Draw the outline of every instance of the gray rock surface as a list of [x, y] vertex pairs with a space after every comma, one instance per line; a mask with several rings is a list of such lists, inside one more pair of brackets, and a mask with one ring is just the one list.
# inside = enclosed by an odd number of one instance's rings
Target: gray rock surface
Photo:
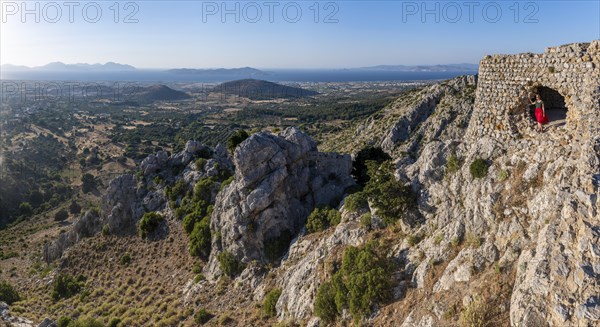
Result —
[[219, 270], [216, 255], [222, 251], [227, 251], [243, 262], [255, 260], [265, 263], [270, 261], [265, 254], [265, 244], [286, 234], [295, 235], [302, 230], [306, 219], [316, 205], [330, 205], [337, 206], [346, 188], [354, 184], [351, 174], [351, 159], [349, 155], [340, 155], [332, 153], [319, 153], [313, 140], [307, 135], [294, 128], [288, 128], [278, 136], [266, 133], [256, 133], [239, 145], [235, 151], [234, 162], [236, 168], [235, 181], [228, 186], [218, 195], [211, 221], [211, 229], [220, 231], [220, 239], [213, 239], [213, 251], [206, 269], [207, 274], [211, 279], [219, 275]]
[[83, 238], [92, 236], [100, 230], [101, 226], [100, 218], [97, 211], [87, 211], [78, 219], [75, 222], [72, 229], [59, 235], [57, 239], [52, 242], [46, 243], [44, 244], [43, 253], [43, 258], [45, 262], [50, 263], [61, 257], [65, 250], [77, 243]]
[[0, 302], [0, 325], [10, 327], [34, 327], [34, 323], [27, 319], [20, 317], [11, 315], [10, 311], [10, 307], [4, 302]]
[[324, 276], [320, 276], [319, 268], [325, 264], [325, 260], [337, 249], [347, 246], [358, 246], [363, 244], [366, 231], [355, 221], [340, 223], [331, 235], [326, 238], [318, 240], [311, 238], [302, 239], [291, 246], [287, 257], [278, 269], [280, 286], [282, 293], [276, 305], [279, 319], [305, 319], [311, 317], [313, 305], [317, 290]]

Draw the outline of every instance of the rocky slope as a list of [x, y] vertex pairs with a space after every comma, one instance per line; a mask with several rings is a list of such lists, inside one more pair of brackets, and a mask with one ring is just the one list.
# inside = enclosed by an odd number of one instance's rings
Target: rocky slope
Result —
[[[509, 315], [511, 325], [527, 326], [596, 325], [600, 319], [598, 272], [598, 206], [597, 202], [600, 143], [600, 135], [584, 138], [571, 134], [567, 126], [554, 126], [545, 133], [502, 144], [492, 138], [483, 138], [473, 142], [464, 142], [462, 125], [448, 125], [436, 115], [445, 109], [434, 102], [440, 86], [430, 87], [411, 110], [396, 110], [392, 106], [382, 118], [398, 115], [397, 122], [387, 133], [380, 131], [374, 118], [358, 128], [356, 136], [366, 135], [364, 143], [379, 145], [396, 158], [398, 177], [409, 180], [414, 190], [420, 192], [419, 207], [427, 223], [407, 232], [412, 235], [423, 235], [423, 239], [412, 247], [405, 241], [398, 242], [392, 255], [402, 260], [408, 260], [408, 270], [412, 276], [408, 292], [422, 292], [418, 303], [402, 314], [375, 320], [377, 324], [434, 326], [446, 323], [447, 313], [453, 310], [455, 305], [468, 307], [474, 298], [485, 293], [478, 289], [493, 268], [497, 275], [515, 275], [506, 281], [511, 285], [509, 300], [497, 309]], [[477, 159], [484, 159], [491, 167], [484, 178], [473, 178], [468, 167]], [[420, 123], [422, 127], [431, 124], [434, 128], [401, 134], [395, 132], [397, 126], [404, 126], [403, 132]], [[423, 136], [427, 140], [417, 153], [398, 154], [395, 149], [414, 149], [415, 140], [422, 144]], [[429, 306], [440, 293], [448, 302]], [[458, 160], [460, 168], [454, 173], [447, 161]], [[448, 84], [460, 86], [464, 80], [458, 79]], [[455, 245], [462, 242], [471, 244], [460, 249]], [[496, 304], [494, 297], [504, 294], [495, 294], [486, 300]], [[440, 130], [449, 137], [436, 138]], [[438, 265], [444, 268], [442, 273], [435, 273]], [[470, 109], [468, 105], [462, 110], [467, 116]], [[391, 306], [401, 307], [402, 299]]]

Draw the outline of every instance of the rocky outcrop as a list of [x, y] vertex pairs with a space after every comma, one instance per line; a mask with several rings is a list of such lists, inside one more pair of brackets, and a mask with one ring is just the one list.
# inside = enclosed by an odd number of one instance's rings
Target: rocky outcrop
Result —
[[219, 274], [216, 256], [220, 251], [227, 251], [243, 262], [254, 260], [264, 263], [272, 261], [265, 253], [265, 246], [272, 242], [281, 242], [285, 248], [293, 236], [303, 228], [307, 217], [315, 206], [322, 205], [338, 206], [346, 188], [354, 184], [351, 174], [351, 156], [332, 153], [319, 153], [313, 140], [307, 135], [294, 128], [289, 128], [277, 136], [266, 133], [256, 133], [237, 147], [233, 160], [236, 168], [235, 180], [218, 195], [211, 221], [211, 230], [220, 231], [220, 237], [213, 240], [213, 252], [206, 270], [209, 276], [213, 277]]
[[282, 291], [276, 306], [278, 314], [278, 318], [283, 320], [290, 319], [304, 320], [311, 317], [315, 298], [317, 290], [322, 281], [326, 279], [323, 268], [330, 257], [337, 251], [343, 250], [347, 246], [358, 246], [363, 244], [366, 232], [356, 220], [356, 217], [345, 213], [345, 219], [351, 216], [351, 220], [339, 224], [330, 236], [319, 240], [314, 237], [302, 238], [291, 246], [288, 255], [277, 272], [280, 277], [278, 285]]
[[[420, 194], [420, 209], [428, 224], [411, 231], [412, 234], [430, 235], [413, 248], [402, 244], [398, 250], [408, 250], [408, 258], [417, 266], [413, 274], [413, 288], [431, 288], [434, 293], [452, 292], [470, 296], [478, 292], [468, 286], [484, 283], [479, 274], [492, 268], [510, 275], [511, 268], [516, 271], [510, 302], [509, 313], [511, 324], [522, 326], [593, 325], [598, 323], [598, 295], [597, 271], [600, 266], [595, 245], [598, 241], [598, 184], [595, 177], [600, 169], [600, 152], [592, 145], [597, 144], [600, 134], [591, 139], [573, 140], [565, 127], [555, 127], [544, 133], [543, 138], [526, 138], [505, 142], [487, 136], [471, 142], [460, 139], [448, 142], [429, 142], [415, 162], [398, 159], [398, 174], [409, 179]], [[469, 166], [476, 159], [485, 159], [490, 166], [486, 177], [480, 179], [471, 177]], [[430, 284], [426, 284], [426, 276], [432, 262], [447, 262], [444, 272]], [[404, 322], [409, 323], [432, 319], [433, 325], [442, 324], [441, 317], [426, 316], [422, 311], [415, 310]], [[459, 158], [461, 167], [456, 173], [449, 171], [446, 164], [450, 155]], [[455, 244], [464, 241], [470, 245], [451, 257], [453, 239]]]
[[85, 213], [78, 219], [75, 222], [72, 229], [59, 235], [57, 239], [52, 242], [44, 244], [43, 257], [45, 262], [50, 263], [61, 257], [65, 250], [77, 243], [83, 238], [93, 236], [100, 230], [101, 226], [100, 217], [98, 212], [94, 210], [90, 210]]
[[9, 306], [4, 302], [0, 302], [0, 322], [2, 326], [15, 327], [33, 327], [35, 326], [33, 322], [27, 319], [11, 315]]
[[[190, 191], [200, 179], [218, 175], [224, 170], [231, 171], [233, 166], [225, 148], [221, 144], [214, 149], [203, 145], [196, 141], [188, 141], [184, 150], [169, 157], [165, 151], [160, 151], [155, 155], [150, 155], [140, 163], [140, 172], [137, 177], [130, 174], [123, 175], [116, 178], [111, 182], [103, 200], [103, 210], [106, 215], [104, 221], [109, 227], [111, 233], [118, 234], [125, 234], [133, 232], [137, 222], [145, 212], [165, 211], [170, 214], [167, 208], [167, 200], [164, 193], [164, 186], [174, 183], [182, 178]], [[207, 161], [203, 167], [197, 168], [194, 161], [199, 158], [203, 158]], [[155, 180], [156, 176], [165, 181], [157, 186]]]
[[115, 234], [119, 234], [130, 233], [135, 226], [135, 222], [143, 215], [144, 211], [142, 204], [145, 189], [138, 189], [133, 175], [129, 174], [119, 176], [111, 181], [107, 190], [106, 195], [103, 200], [104, 211], [107, 215], [105, 219], [110, 231]]
[[[188, 141], [183, 151], [170, 156], [164, 151], [160, 151], [155, 155], [150, 155], [140, 163], [140, 170], [135, 176], [131, 174], [124, 174], [112, 180], [109, 185], [102, 200], [102, 211], [93, 210], [88, 212], [75, 222], [72, 229], [65, 233], [60, 234], [56, 240], [44, 246], [43, 255], [45, 261], [49, 263], [58, 259], [62, 256], [66, 249], [77, 243], [83, 238], [95, 235], [106, 225], [110, 234], [119, 235], [130, 235], [136, 233], [136, 224], [145, 212], [163, 212], [167, 218], [172, 216], [171, 208], [168, 207], [164, 189], [166, 185], [172, 185], [178, 180], [184, 180], [188, 189], [192, 189], [197, 182], [203, 178], [217, 175], [225, 171], [232, 171], [233, 165], [225, 148], [219, 144], [214, 150], [195, 141]], [[206, 164], [198, 170], [194, 162], [199, 157], [206, 158]], [[163, 181], [157, 185], [155, 178]]]
[[38, 326], [39, 327], [58, 327], [58, 326], [54, 321], [49, 318], [45, 318]]

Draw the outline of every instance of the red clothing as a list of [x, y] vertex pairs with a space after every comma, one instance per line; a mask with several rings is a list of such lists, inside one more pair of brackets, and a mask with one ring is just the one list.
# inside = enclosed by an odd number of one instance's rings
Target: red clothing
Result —
[[544, 124], [548, 123], [548, 117], [544, 115], [542, 108], [536, 108], [535, 110], [535, 114], [536, 118], [539, 123]]

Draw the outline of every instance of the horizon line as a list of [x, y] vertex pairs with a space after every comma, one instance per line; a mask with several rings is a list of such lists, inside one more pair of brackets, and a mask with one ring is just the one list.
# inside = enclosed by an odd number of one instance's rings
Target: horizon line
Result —
[[261, 70], [336, 70], [357, 69], [361, 69], [387, 66], [391, 67], [398, 66], [412, 67], [427, 66], [461, 65], [470, 65], [479, 66], [479, 63], [459, 62], [461, 63], [447, 63], [425, 64], [377, 64], [365, 66], [343, 67], [256, 67], [245, 65], [246, 66], [224, 67], [201, 67], [197, 68], [189, 67], [162, 67], [158, 68], [146, 67], [139, 67], [129, 64], [122, 64], [117, 62], [111, 61], [104, 63], [67, 63], [60, 61], [53, 61], [40, 66], [29, 66], [22, 64], [4, 63], [0, 63], [0, 66], [8, 65], [18, 67], [24, 67], [31, 69], [41, 68], [53, 63], [61, 63], [65, 65], [105, 65], [109, 63], [112, 63], [125, 66], [130, 66], [137, 70], [168, 70], [185, 69], [196, 70], [237, 69], [241, 69], [245, 68]]

